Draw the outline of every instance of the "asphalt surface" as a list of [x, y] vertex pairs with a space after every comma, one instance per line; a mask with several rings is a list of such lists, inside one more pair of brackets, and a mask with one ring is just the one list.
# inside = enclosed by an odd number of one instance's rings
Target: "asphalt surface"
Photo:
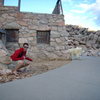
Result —
[[81, 59], [79, 60], [73, 60], [72, 62], [61, 67], [50, 71], [39, 75], [34, 76], [30, 78], [20, 79], [22, 80], [16, 80], [12, 82], [9, 82], [4, 84], [0, 84], [0, 100], [100, 100], [100, 57], [81, 57]]

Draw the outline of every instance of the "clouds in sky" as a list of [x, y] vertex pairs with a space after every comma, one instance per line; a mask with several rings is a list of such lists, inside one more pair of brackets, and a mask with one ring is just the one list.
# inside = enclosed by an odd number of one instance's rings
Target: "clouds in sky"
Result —
[[64, 12], [66, 24], [81, 25], [79, 26], [87, 27], [94, 30], [100, 30], [99, 25], [100, 27], [100, 0], [95, 0], [93, 3], [93, 0], [82, 0], [79, 2], [78, 2], [79, 0], [62, 0], [63, 3], [67, 2], [66, 3], [70, 2], [69, 3], [71, 2], [71, 4], [74, 4], [72, 8], [71, 6], [71, 9], [65, 11], [65, 10], [64, 8]]
[[80, 4], [80, 7], [84, 9], [86, 13], [87, 12], [91, 12], [95, 17], [94, 19], [93, 17], [94, 22], [96, 22], [96, 24], [100, 26], [100, 0], [96, 0], [96, 2], [91, 4]]
[[90, 7], [92, 8], [88, 9], [92, 12], [93, 12], [93, 13], [96, 17], [95, 21], [97, 25], [99, 25], [100, 27], [100, 0], [96, 0], [96, 4], [95, 2], [93, 6]]

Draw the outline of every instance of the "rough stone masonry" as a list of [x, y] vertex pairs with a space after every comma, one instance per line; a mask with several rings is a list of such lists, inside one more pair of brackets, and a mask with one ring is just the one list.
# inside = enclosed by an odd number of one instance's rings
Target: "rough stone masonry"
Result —
[[[6, 42], [5, 44], [10, 53], [11, 53], [17, 48], [23, 44], [21, 43], [28, 42], [30, 45], [28, 55], [35, 59], [39, 58], [42, 59], [70, 59], [70, 55], [67, 50], [70, 48], [74, 47], [75, 45], [78, 46], [82, 46], [85, 51], [85, 55], [100, 55], [100, 31], [94, 32], [90, 32], [85, 28], [80, 28], [76, 26], [66, 25], [65, 24], [64, 17], [63, 15], [51, 14], [42, 14], [36, 13], [22, 12], [18, 12], [18, 8], [17, 7], [7, 6], [2, 6], [1, 4], [0, 9], [0, 29], [9, 30], [18, 30], [18, 34], [17, 32], [18, 37], [18, 41], [16, 42], [9, 42], [5, 40]], [[38, 43], [37, 40], [37, 33], [38, 31], [45, 32], [45, 31], [49, 31], [50, 33], [50, 40], [48, 44], [44, 43]], [[94, 49], [95, 51], [95, 52], [93, 51]]]
[[88, 56], [100, 56], [100, 30], [96, 31], [90, 31], [86, 28], [82, 28], [78, 26], [74, 25], [66, 25], [66, 31], [69, 33], [68, 38], [68, 45], [72, 47], [79, 46], [83, 48], [85, 52], [84, 53], [83, 55]]
[[[17, 7], [12, 7], [0, 6], [0, 28], [3, 29], [17, 29], [19, 30], [18, 37], [18, 43], [12, 42], [6, 42], [6, 45], [8, 49], [10, 52], [15, 50], [15, 43], [16, 45], [16, 46], [20, 45], [25, 42], [28, 42], [30, 44], [30, 48], [29, 55], [30, 55], [34, 58], [51, 59], [63, 59], [61, 58], [67, 59], [65, 58], [69, 59], [69, 55], [68, 57], [67, 52], [68, 32], [66, 32], [65, 22], [64, 21], [64, 17], [63, 15], [49, 14], [43, 14], [31, 13], [19, 12], [17, 11]], [[49, 44], [45, 44], [39, 43], [38, 45], [37, 40], [37, 31], [50, 31], [50, 40]]]

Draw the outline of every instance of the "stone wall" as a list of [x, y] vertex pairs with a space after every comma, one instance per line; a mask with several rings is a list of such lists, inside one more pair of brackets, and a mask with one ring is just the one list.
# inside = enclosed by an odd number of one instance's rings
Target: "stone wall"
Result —
[[[18, 42], [15, 43], [15, 42], [6, 43], [6, 46], [10, 53], [14, 52], [15, 49], [19, 48], [24, 42], [28, 42], [30, 46], [29, 50], [28, 55], [35, 59], [39, 58], [46, 59], [70, 59], [70, 54], [68, 53], [68, 49], [69, 49], [76, 46], [82, 46], [85, 51], [85, 55], [99, 55], [100, 51], [100, 31], [95, 32], [93, 31], [88, 31], [88, 29], [84, 28], [79, 28], [81, 27], [71, 25], [67, 25], [65, 26], [64, 16], [63, 15], [47, 14], [30, 13], [22, 12], [18, 12], [18, 8], [16, 7], [6, 7], [0, 6], [0, 28], [3, 29], [17, 29], [19, 30], [18, 37]], [[37, 41], [37, 30], [43, 31], [48, 30], [46, 31], [50, 31], [50, 44], [38, 44]], [[4, 9], [6, 10], [1, 10]]]
[[81, 46], [85, 51], [84, 55], [93, 56], [100, 56], [100, 30], [96, 31], [90, 31], [86, 28], [82, 28], [78, 26], [74, 25], [66, 25], [66, 31], [69, 33], [68, 38], [68, 47], [72, 47], [70, 48], [77, 46]]
[[[53, 59], [63, 59], [61, 58], [67, 59], [65, 58], [69, 59], [69, 54], [67, 54], [67, 50], [68, 32], [67, 34], [66, 29], [64, 21], [64, 17], [63, 15], [43, 14], [32, 13], [18, 12], [9, 10], [10, 8], [9, 6], [9, 9], [1, 13], [1, 10], [0, 13], [0, 28], [3, 29], [19, 29], [19, 37], [18, 44], [20, 45], [25, 42], [28, 42], [30, 45], [29, 52], [28, 54], [34, 58]], [[37, 35], [37, 30], [41, 30], [45, 31], [46, 30], [50, 30], [50, 44], [38, 44], [37, 41], [36, 33]], [[8, 45], [13, 49], [8, 50], [10, 51], [13, 50], [14, 52], [14, 47], [15, 43], [12, 43]], [[7, 12], [8, 11], [10, 12]]]
[[18, 12], [18, 7], [12, 6], [0, 6], [0, 14], [5, 13], [9, 13], [12, 12], [10, 13], [14, 12]]

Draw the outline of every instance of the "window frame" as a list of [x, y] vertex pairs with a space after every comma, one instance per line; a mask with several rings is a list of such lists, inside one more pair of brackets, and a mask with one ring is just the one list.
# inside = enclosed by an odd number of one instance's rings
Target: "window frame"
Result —
[[37, 30], [36, 36], [37, 38], [37, 44], [50, 44], [50, 32], [52, 31], [48, 30]]
[[[19, 36], [19, 29], [5, 29], [6, 31], [6, 42], [18, 42]], [[13, 34], [12, 35], [12, 33], [13, 33]], [[14, 35], [14, 33], [15, 33], [15, 34]]]

